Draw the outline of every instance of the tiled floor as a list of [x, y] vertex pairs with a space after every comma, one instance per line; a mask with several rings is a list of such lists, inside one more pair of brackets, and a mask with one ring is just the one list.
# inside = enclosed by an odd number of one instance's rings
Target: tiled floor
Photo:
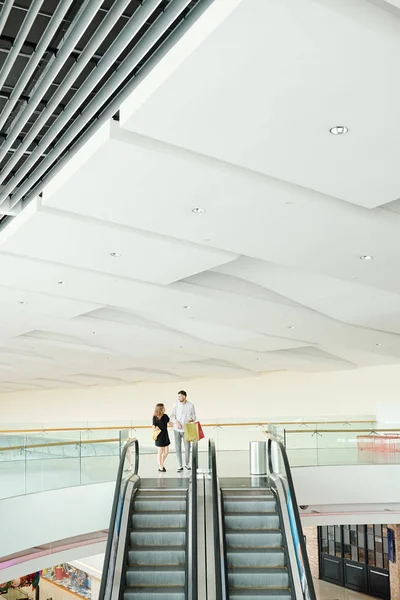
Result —
[[314, 580], [314, 584], [317, 598], [319, 600], [371, 600], [371, 596], [364, 595], [353, 591], [343, 587], [336, 586], [321, 580]]

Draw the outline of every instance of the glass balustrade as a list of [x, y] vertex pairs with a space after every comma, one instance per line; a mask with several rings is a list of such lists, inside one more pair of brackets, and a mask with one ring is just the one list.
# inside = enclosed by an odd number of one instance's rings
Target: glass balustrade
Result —
[[[151, 435], [151, 427], [147, 420], [139, 421], [92, 422], [4, 424], [0, 426], [0, 498], [4, 498], [72, 486], [92, 484], [115, 480], [121, 450], [129, 438], [137, 438], [140, 446], [140, 469], [142, 474], [153, 473], [156, 460], [156, 450]], [[223, 419], [201, 421], [206, 438], [213, 438], [216, 445], [220, 471], [232, 470], [233, 464], [241, 474], [248, 471], [248, 449], [250, 441], [265, 440], [268, 432], [280, 437], [285, 444], [292, 467], [356, 464], [400, 464], [400, 429], [385, 423], [385, 430], [369, 417], [357, 417], [313, 422], [296, 419], [270, 423], [267, 419], [250, 418], [245, 422]], [[199, 469], [208, 469], [207, 442], [199, 443]], [[175, 471], [175, 462], [169, 460], [171, 472]], [[171, 452], [174, 453], [173, 434], [171, 430]]]

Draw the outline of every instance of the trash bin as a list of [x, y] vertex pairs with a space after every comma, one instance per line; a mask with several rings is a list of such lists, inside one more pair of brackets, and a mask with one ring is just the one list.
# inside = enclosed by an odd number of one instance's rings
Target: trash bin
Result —
[[250, 474], [258, 476], [267, 476], [267, 449], [265, 441], [251, 441], [250, 444]]

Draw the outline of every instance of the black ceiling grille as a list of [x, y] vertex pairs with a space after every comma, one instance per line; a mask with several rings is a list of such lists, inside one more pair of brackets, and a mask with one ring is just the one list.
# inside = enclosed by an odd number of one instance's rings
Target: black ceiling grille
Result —
[[57, 173], [73, 149], [77, 150], [108, 118], [118, 118], [118, 107], [134, 88], [136, 75], [154, 58], [161, 45], [167, 40], [173, 40], [172, 34], [180, 33], [182, 24], [188, 16], [194, 17], [212, 0], [0, 0], [0, 223], [4, 223], [20, 211], [24, 204], [41, 193], [46, 181]]

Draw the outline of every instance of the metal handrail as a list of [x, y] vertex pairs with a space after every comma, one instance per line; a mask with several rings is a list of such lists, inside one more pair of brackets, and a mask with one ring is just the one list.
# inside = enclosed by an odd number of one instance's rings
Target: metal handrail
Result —
[[138, 440], [132, 439], [126, 443], [122, 451], [117, 477], [110, 521], [109, 532], [105, 553], [103, 573], [99, 595], [100, 600], [104, 600], [107, 586], [108, 579], [113, 576], [113, 569], [110, 570], [110, 559], [113, 548], [116, 548], [119, 534], [120, 514], [122, 506], [121, 500], [124, 496], [125, 488], [131, 477], [127, 479], [122, 491], [121, 490], [123, 483], [123, 478], [125, 463], [128, 451], [131, 451], [132, 446], [135, 446], [135, 464], [132, 476], [137, 476], [139, 468], [139, 445]]
[[400, 428], [369, 428], [367, 429], [318, 429], [314, 430], [310, 429], [306, 431], [305, 429], [299, 430], [285, 430], [285, 435], [294, 434], [305, 434], [312, 434], [319, 433], [317, 434], [328, 433], [366, 433], [371, 434], [375, 433], [396, 432], [400, 432]]
[[297, 531], [301, 555], [308, 592], [308, 597], [303, 588], [303, 592], [308, 600], [316, 600], [316, 596], [308, 557], [302, 529], [301, 521], [293, 481], [289, 462], [285, 447], [279, 439], [271, 434], [269, 434], [268, 441], [268, 464], [270, 474], [283, 475], [280, 473], [275, 471], [272, 456], [272, 444], [275, 443], [280, 452], [283, 463], [285, 474], [287, 484], [291, 500], [295, 524]]
[[102, 443], [119, 442], [119, 438], [111, 438], [109, 439], [85, 440], [64, 441], [58, 442], [54, 442], [39, 444], [31, 444], [15, 446], [4, 447], [0, 447], [0, 452], [5, 451], [27, 449], [43, 448], [47, 447], [68, 446], [74, 446], [96, 444]]
[[[132, 425], [111, 426], [93, 427], [49, 428], [41, 427], [43, 428], [23, 429], [6, 429], [0, 430], [0, 434], [47, 433], [47, 432], [78, 431], [126, 430], [147, 429], [152, 429], [153, 425], [140, 425], [130, 424]], [[208, 423], [202, 424], [202, 427], [222, 427], [251, 427], [249, 426], [257, 427], [268, 426], [268, 421], [261, 422], [253, 422], [213, 423]]]
[[209, 442], [209, 469], [211, 476], [211, 484], [214, 531], [214, 548], [215, 570], [216, 599], [219, 600], [223, 598], [222, 575], [221, 550], [220, 522], [219, 503], [218, 476], [216, 458], [216, 450], [214, 441], [210, 439]]
[[[211, 423], [202, 423], [202, 428], [217, 427], [263, 427], [285, 425], [310, 425], [339, 424], [352, 424], [373, 423], [373, 420], [329, 421], [311, 421], [279, 422], [264, 420], [265, 421], [223, 423], [219, 422]], [[55, 427], [45, 428], [47, 427], [24, 429], [0, 429], [0, 434], [46, 433], [50, 432], [77, 431], [96, 431], [119, 430], [152, 429], [152, 425], [136, 425], [132, 423], [129, 425], [122, 425], [87, 427], [68, 427], [70, 428]], [[392, 428], [387, 429], [372, 429], [375, 431], [400, 431]], [[293, 432], [304, 433], [306, 430], [287, 430]], [[346, 429], [341, 429], [336, 432], [346, 432]], [[356, 432], [355, 428], [347, 431]], [[325, 430], [328, 432], [337, 431], [335, 430]]]
[[192, 443], [192, 459], [191, 463], [192, 473], [191, 484], [190, 509], [191, 523], [190, 521], [191, 542], [190, 565], [188, 560], [187, 562], [188, 567], [186, 581], [191, 581], [191, 595], [189, 596], [190, 600], [198, 600], [198, 557], [197, 546], [198, 542], [197, 531], [197, 521], [198, 517], [197, 510], [197, 481], [198, 459], [198, 443]]

